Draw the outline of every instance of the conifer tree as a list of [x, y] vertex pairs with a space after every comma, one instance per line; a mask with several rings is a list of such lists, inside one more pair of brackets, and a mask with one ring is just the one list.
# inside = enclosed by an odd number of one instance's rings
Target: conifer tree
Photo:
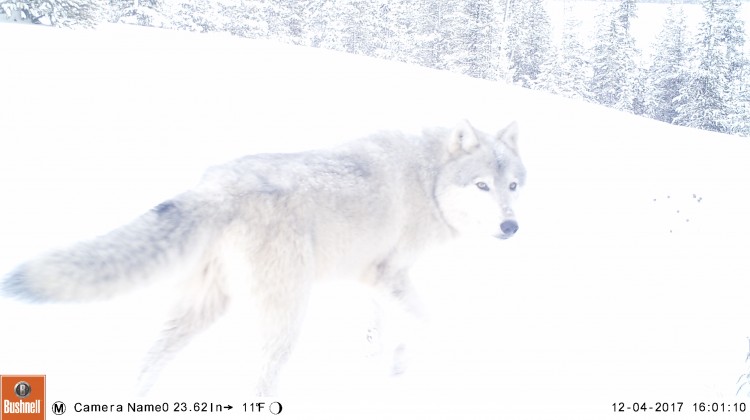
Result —
[[676, 100], [681, 103], [676, 109], [675, 123], [686, 126], [725, 133], [742, 133], [747, 108], [743, 102], [746, 97], [746, 89], [741, 88], [745, 83], [742, 77], [746, 68], [745, 59], [741, 52], [744, 44], [744, 35], [741, 22], [738, 18], [739, 2], [735, 0], [703, 0], [701, 4], [704, 12], [704, 18], [700, 25], [693, 57], [694, 64], [690, 70], [685, 84]]
[[580, 37], [579, 29], [581, 22], [567, 10], [561, 45], [559, 49], [553, 48], [554, 53], [550, 54], [551, 58], [544, 63], [540, 77], [534, 85], [535, 88], [558, 94], [570, 98], [579, 98], [584, 99], [588, 97], [587, 75], [588, 71], [587, 52], [579, 41]]
[[27, 20], [33, 23], [67, 27], [93, 27], [98, 23], [107, 20], [107, 9], [103, 1], [99, 0], [0, 0], [0, 12], [8, 16], [16, 16], [23, 20]]
[[616, 8], [612, 9], [604, 1], [598, 19], [595, 44], [592, 50], [592, 67], [593, 73], [589, 85], [592, 100], [601, 104], [632, 113], [640, 111], [640, 100], [638, 87], [640, 75], [636, 60], [638, 54], [633, 36], [630, 32], [630, 22], [635, 16], [635, 0], [622, 0]]
[[652, 118], [670, 123], [677, 117], [677, 107], [682, 104], [676, 100], [680, 95], [680, 89], [687, 83], [689, 66], [690, 53], [689, 42], [683, 9], [673, 3], [668, 7], [667, 16], [663, 28], [656, 38], [652, 63], [646, 74], [646, 93], [645, 103], [647, 110], [646, 114]]
[[516, 0], [510, 3], [508, 23], [506, 30], [507, 41], [506, 52], [513, 74], [513, 82], [529, 87], [533, 85], [535, 80], [541, 75], [543, 65], [550, 55], [551, 41], [551, 25], [542, 0], [530, 0], [526, 1]]
[[495, 54], [499, 48], [496, 36], [498, 32], [494, 0], [472, 0], [462, 3], [458, 3], [452, 8], [443, 21], [446, 26], [442, 29], [443, 39], [449, 46], [442, 56], [446, 68], [477, 78], [491, 78], [490, 69]]

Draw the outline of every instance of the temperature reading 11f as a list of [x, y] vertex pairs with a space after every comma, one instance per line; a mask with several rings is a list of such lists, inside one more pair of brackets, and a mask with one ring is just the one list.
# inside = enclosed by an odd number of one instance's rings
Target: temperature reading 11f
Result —
[[243, 403], [243, 405], [245, 412], [251, 412], [258, 413], [266, 411], [274, 415], [280, 414], [283, 408], [280, 402], [274, 402], [269, 403], [263, 402], [247, 403]]

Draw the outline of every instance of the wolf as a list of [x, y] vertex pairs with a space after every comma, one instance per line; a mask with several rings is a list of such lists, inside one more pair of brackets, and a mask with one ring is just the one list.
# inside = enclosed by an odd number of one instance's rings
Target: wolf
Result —
[[418, 302], [408, 276], [410, 267], [424, 249], [463, 234], [511, 238], [519, 229], [512, 205], [525, 183], [526, 172], [518, 151], [518, 126], [515, 121], [494, 135], [478, 131], [466, 120], [451, 128], [425, 129], [421, 135], [381, 132], [329, 149], [283, 154], [264, 154], [247, 156], [209, 169], [197, 186], [158, 205], [129, 224], [96, 238], [44, 254], [20, 265], [2, 279], [2, 293], [33, 302], [76, 302], [107, 298], [156, 278], [164, 269], [176, 265], [190, 267], [177, 292], [181, 296], [159, 340], [148, 353], [142, 375], [146, 388], [164, 363], [224, 313], [232, 297], [227, 283], [236, 272], [236, 265], [226, 261], [230, 251], [240, 256], [249, 290], [262, 315], [262, 367], [256, 388], [257, 395], [275, 395], [280, 370], [289, 356], [299, 332], [312, 284], [330, 276], [358, 280], [391, 297], [406, 312], [419, 313]]

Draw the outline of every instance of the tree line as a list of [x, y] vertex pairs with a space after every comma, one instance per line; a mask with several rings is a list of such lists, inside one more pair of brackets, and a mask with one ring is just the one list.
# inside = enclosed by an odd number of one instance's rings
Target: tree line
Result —
[[241, 37], [271, 39], [294, 44], [337, 50], [457, 72], [476, 78], [504, 81], [573, 98], [577, 98], [674, 124], [732, 134], [750, 136], [750, 81], [748, 60], [744, 53], [745, 34], [744, 23], [739, 17], [741, 0], [698, 0], [704, 14], [696, 33], [688, 31], [682, 4], [671, 2], [660, 33], [653, 43], [653, 54], [648, 67], [641, 67], [642, 53], [637, 49], [631, 26], [638, 13], [636, 0], [600, 1], [592, 46], [584, 46], [581, 24], [570, 11], [575, 2], [567, 1], [561, 40], [553, 42], [551, 21], [543, 0], [103, 0], [0, 0], [0, 12], [34, 22], [60, 26], [92, 26], [106, 21], [202, 32], [227, 32]]

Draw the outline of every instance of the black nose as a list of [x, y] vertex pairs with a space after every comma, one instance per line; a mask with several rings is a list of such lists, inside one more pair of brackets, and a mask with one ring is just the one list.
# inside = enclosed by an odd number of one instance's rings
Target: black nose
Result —
[[507, 220], [502, 222], [500, 226], [502, 231], [505, 235], [510, 235], [508, 236], [515, 234], [518, 230], [518, 225], [516, 221], [512, 220]]

